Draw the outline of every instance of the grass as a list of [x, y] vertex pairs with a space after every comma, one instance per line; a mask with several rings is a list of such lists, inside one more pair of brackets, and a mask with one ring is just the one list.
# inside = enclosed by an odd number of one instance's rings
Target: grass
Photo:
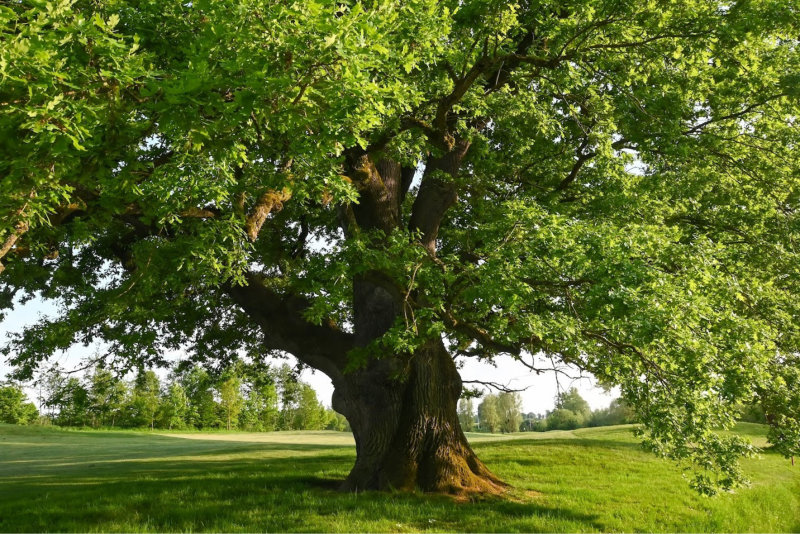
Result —
[[[466, 502], [426, 494], [337, 493], [334, 488], [347, 473], [355, 457], [350, 435], [331, 432], [243, 433], [155, 433], [131, 431], [84, 431], [0, 425], [0, 532], [57, 531], [134, 531], [138, 532], [237, 531], [505, 531], [693, 531], [800, 531], [800, 467], [770, 452], [744, 463], [753, 486], [713, 498], [704, 498], [691, 491], [677, 466], [642, 452], [626, 426], [507, 436], [470, 435], [476, 450], [493, 471], [515, 487], [507, 496]], [[763, 427], [743, 424], [739, 430], [763, 444]]]

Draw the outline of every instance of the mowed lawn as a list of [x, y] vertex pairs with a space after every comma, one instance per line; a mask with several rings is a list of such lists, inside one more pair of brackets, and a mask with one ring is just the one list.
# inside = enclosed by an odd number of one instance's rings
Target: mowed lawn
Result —
[[[743, 464], [753, 484], [734, 493], [706, 499], [692, 492], [677, 466], [642, 452], [627, 426], [507, 436], [470, 435], [476, 449], [487, 465], [514, 487], [506, 496], [461, 502], [447, 497], [422, 494], [376, 493], [344, 494], [334, 491], [338, 482], [345, 477], [355, 457], [351, 435], [332, 432], [225, 433], [174, 433], [123, 431], [82, 431], [0, 425], [0, 531], [175, 531], [610, 531], [800, 531], [800, 465], [792, 467], [789, 461], [769, 451]], [[763, 445], [763, 426], [742, 424], [739, 430]]]

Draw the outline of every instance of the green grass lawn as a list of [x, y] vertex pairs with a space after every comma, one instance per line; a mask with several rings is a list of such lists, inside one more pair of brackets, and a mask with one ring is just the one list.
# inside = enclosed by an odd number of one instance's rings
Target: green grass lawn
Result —
[[[0, 531], [230, 531], [781, 531], [800, 531], [800, 467], [770, 452], [744, 463], [753, 486], [713, 498], [704, 498], [691, 491], [677, 466], [642, 452], [626, 426], [507, 436], [470, 435], [476, 450], [492, 470], [515, 487], [507, 496], [466, 502], [426, 494], [336, 493], [336, 484], [345, 477], [355, 457], [351, 435], [332, 432], [233, 433], [156, 433], [128, 431], [81, 431], [0, 425]], [[763, 428], [757, 425], [742, 425], [740, 430], [763, 444]]]

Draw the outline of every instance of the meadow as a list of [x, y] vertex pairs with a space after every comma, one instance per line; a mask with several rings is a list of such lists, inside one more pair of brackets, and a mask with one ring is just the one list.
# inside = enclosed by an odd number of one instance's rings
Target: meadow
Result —
[[[321, 431], [257, 433], [225, 433], [64, 430], [55, 428], [0, 425], [0, 532], [61, 531], [183, 532], [192, 531], [309, 531], [332, 532], [367, 531], [527, 531], [693, 531], [745, 531], [800, 532], [800, 467], [769, 451], [743, 463], [752, 486], [709, 499], [692, 492], [679, 467], [642, 451], [628, 426], [505, 435], [470, 434], [476, 451], [491, 469], [514, 487], [505, 496], [461, 501], [440, 495], [371, 493], [343, 494], [334, 490], [354, 461], [354, 446], [350, 434]], [[764, 444], [764, 428], [744, 423], [736, 431], [749, 435], [757, 444]]]

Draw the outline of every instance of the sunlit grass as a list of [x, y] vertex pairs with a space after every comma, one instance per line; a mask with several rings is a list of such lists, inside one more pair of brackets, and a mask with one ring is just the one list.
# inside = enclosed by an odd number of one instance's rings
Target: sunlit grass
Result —
[[[355, 455], [351, 435], [331, 432], [255, 433], [172, 433], [69, 431], [47, 428], [0, 425], [0, 531], [422, 531], [800, 531], [800, 467], [770, 452], [744, 463], [753, 486], [711, 499], [701, 497], [690, 490], [679, 468], [642, 451], [626, 427], [503, 436], [471, 435], [475, 448], [491, 469], [514, 486], [506, 497], [465, 502], [423, 494], [339, 493], [334, 490], [351, 466]], [[745, 424], [740, 432], [763, 441], [763, 427]]]

